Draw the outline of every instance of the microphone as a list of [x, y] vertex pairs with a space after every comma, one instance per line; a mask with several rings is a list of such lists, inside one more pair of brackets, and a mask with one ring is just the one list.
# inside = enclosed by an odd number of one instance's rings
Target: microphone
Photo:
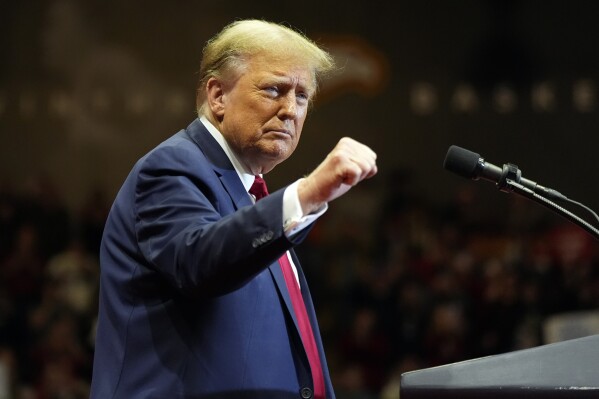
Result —
[[566, 200], [568, 198], [555, 190], [543, 186], [531, 180], [522, 177], [521, 171], [516, 165], [508, 163], [500, 167], [485, 161], [479, 154], [460, 147], [453, 144], [448, 150], [443, 166], [447, 170], [469, 179], [475, 180], [482, 179], [496, 183], [498, 189], [504, 192], [510, 192], [513, 190], [511, 184], [516, 183], [533, 192], [542, 196], [553, 199]]

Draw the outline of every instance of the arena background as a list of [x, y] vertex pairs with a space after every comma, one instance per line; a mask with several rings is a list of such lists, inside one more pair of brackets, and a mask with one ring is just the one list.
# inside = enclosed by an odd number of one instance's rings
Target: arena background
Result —
[[263, 18], [290, 24], [331, 48], [346, 68], [324, 100], [316, 106], [306, 128], [302, 145], [290, 163], [272, 174], [280, 184], [311, 169], [343, 134], [365, 141], [379, 152], [382, 173], [400, 167], [414, 172], [414, 184], [427, 195], [446, 196], [457, 183], [440, 168], [448, 146], [454, 143], [481, 153], [493, 163], [514, 162], [525, 174], [596, 208], [599, 202], [593, 180], [598, 102], [596, 92], [599, 58], [596, 20], [599, 8], [593, 1], [474, 1], [350, 2], [341, 5], [330, 2], [212, 2], [135, 2], [95, 1], [64, 3], [48, 1], [1, 2], [0, 17], [0, 111], [2, 176], [18, 181], [36, 173], [47, 173], [58, 181], [70, 205], [80, 204], [82, 192], [97, 183], [113, 195], [136, 158], [164, 138], [184, 126], [193, 118], [196, 75], [203, 43], [226, 23], [238, 18]]
[[[456, 231], [483, 237], [469, 247], [480, 265], [489, 266], [487, 255], [505, 261], [509, 238], [527, 236], [513, 245], [526, 248], [530, 235], [561, 223], [561, 219], [538, 205], [499, 192], [489, 183], [466, 181], [443, 170], [442, 165], [448, 146], [455, 144], [478, 152], [493, 164], [516, 163], [526, 176], [599, 210], [599, 191], [596, 187], [599, 110], [599, 3], [593, 1], [525, 0], [397, 1], [382, 2], [194, 1], [0, 1], [0, 191], [4, 196], [4, 219], [2, 260], [11, 259], [17, 229], [6, 210], [23, 208], [19, 199], [45, 195], [63, 207], [71, 231], [93, 195], [109, 204], [134, 162], [145, 152], [193, 120], [197, 72], [203, 43], [224, 25], [238, 18], [258, 18], [287, 23], [329, 48], [342, 68], [323, 85], [295, 155], [268, 175], [271, 188], [277, 188], [311, 171], [342, 136], [349, 136], [368, 144], [379, 154], [379, 175], [332, 205], [331, 210], [302, 251], [322, 304], [323, 330], [329, 343], [341, 336], [362, 304], [349, 308], [341, 321], [327, 313], [340, 310], [326, 301], [334, 293], [353, 302], [359, 295], [343, 288], [360, 279], [360, 269], [349, 278], [343, 266], [326, 273], [330, 280], [317, 275], [331, 263], [345, 264], [331, 254], [344, 245], [336, 241], [343, 237], [365, 250], [347, 263], [387, 264], [393, 248], [426, 241], [423, 236], [451, 223], [468, 229]], [[400, 370], [437, 364], [419, 352], [420, 357], [410, 366], [402, 366], [401, 356], [385, 360], [381, 380], [363, 389], [372, 396]], [[410, 220], [428, 220], [433, 229], [413, 228], [410, 236], [389, 234], [389, 221], [400, 214]], [[596, 244], [572, 232], [590, 254], [590, 281], [596, 282]], [[331, 362], [341, 387], [350, 393], [352, 386], [343, 379], [344, 357]], [[41, 376], [21, 371], [15, 385], [36, 386]], [[590, 298], [561, 310], [593, 309], [598, 303], [596, 294]], [[8, 352], [23, 369], [23, 347], [11, 351], [12, 340], [3, 339]], [[45, 262], [68, 246], [60, 243], [42, 257]], [[441, 223], [435, 218], [451, 207], [453, 214]], [[463, 357], [491, 354], [482, 350], [461, 352]], [[496, 347], [496, 351], [514, 349], [517, 345]], [[439, 361], [462, 360], [457, 355]], [[424, 243], [418, 250], [431, 250]]]

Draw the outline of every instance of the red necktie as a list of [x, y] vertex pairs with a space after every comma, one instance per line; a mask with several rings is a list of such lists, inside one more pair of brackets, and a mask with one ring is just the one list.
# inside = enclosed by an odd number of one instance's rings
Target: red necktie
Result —
[[[298, 324], [303, 345], [307, 355], [311, 370], [314, 386], [314, 399], [325, 399], [325, 388], [322, 367], [312, 328], [310, 322], [297, 280], [286, 252], [279, 260], [280, 265], [291, 300]], [[262, 177], [256, 176], [253, 184], [249, 191], [258, 200], [268, 195], [266, 184]]]
[[256, 199], [256, 201], [261, 199], [268, 195], [268, 192], [266, 184], [264, 179], [260, 176], [255, 176], [255, 178], [254, 182], [249, 190], [249, 193], [253, 195]]

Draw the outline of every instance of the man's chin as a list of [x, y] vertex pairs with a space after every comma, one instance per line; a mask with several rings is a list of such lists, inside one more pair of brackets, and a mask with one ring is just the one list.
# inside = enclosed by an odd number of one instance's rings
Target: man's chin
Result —
[[255, 158], [256, 162], [262, 171], [259, 173], [266, 173], [271, 170], [277, 165], [282, 162], [286, 160], [294, 152], [287, 146], [278, 146], [274, 147], [270, 147], [265, 149], [261, 149], [259, 153]]

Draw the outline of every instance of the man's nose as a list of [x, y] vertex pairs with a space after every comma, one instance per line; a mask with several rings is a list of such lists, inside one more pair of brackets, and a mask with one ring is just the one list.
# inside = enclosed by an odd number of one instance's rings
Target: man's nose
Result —
[[297, 117], [297, 103], [295, 93], [289, 93], [286, 95], [281, 97], [281, 104], [279, 112], [279, 117], [282, 119], [293, 119]]

